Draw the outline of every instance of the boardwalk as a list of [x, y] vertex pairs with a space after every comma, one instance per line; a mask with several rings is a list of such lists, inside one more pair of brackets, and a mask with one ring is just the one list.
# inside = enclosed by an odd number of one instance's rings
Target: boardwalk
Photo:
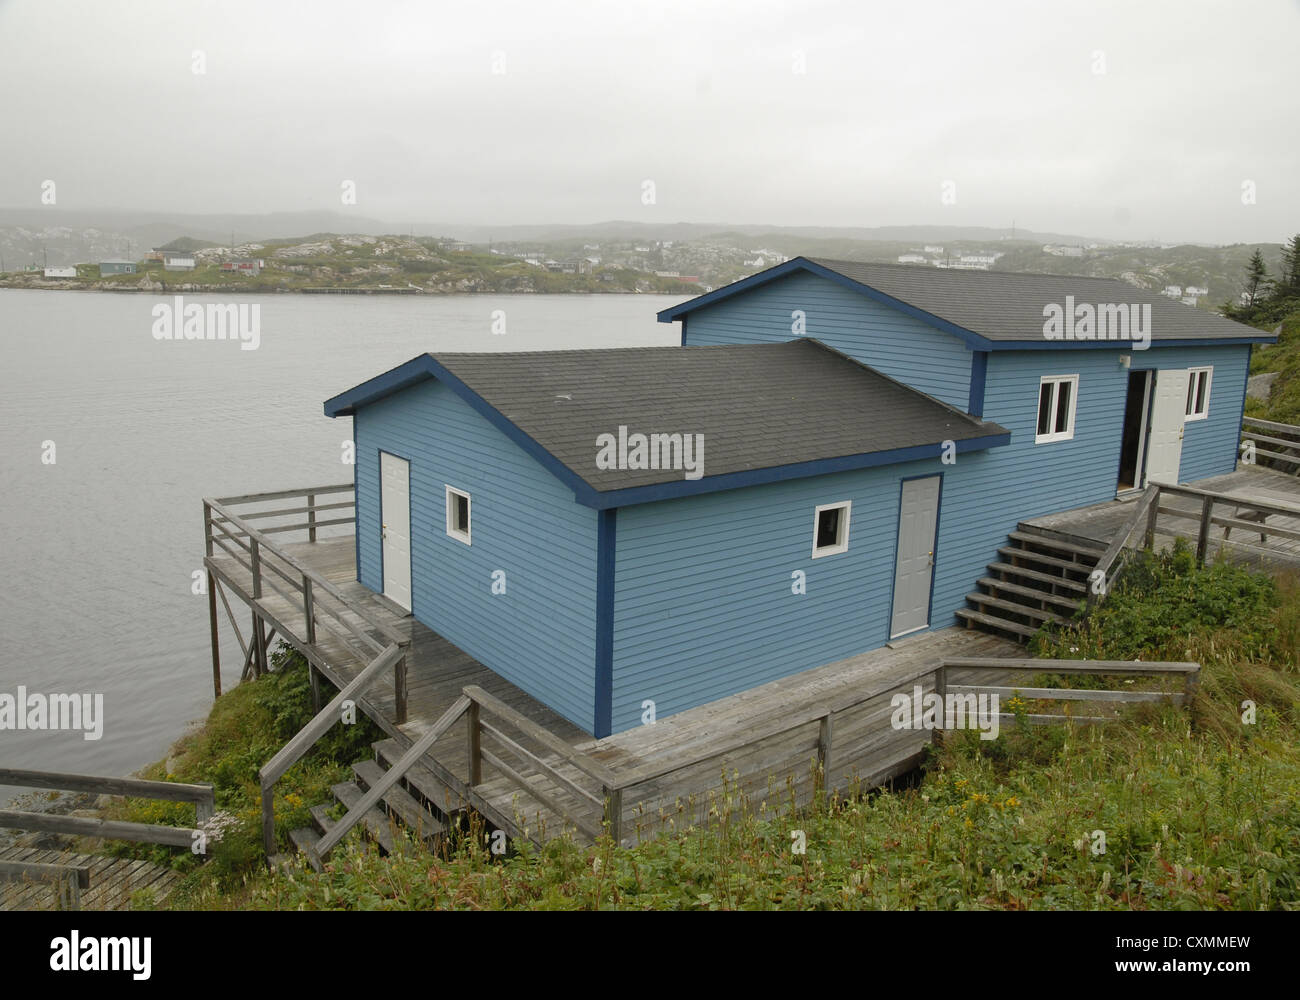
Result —
[[[396, 685], [391, 674], [376, 681], [357, 702], [392, 738], [386, 758], [394, 756], [420, 738], [469, 685], [478, 686], [595, 763], [621, 785], [625, 784], [619, 815], [625, 844], [656, 833], [662, 823], [696, 823], [707, 811], [707, 793], [718, 788], [724, 772], [761, 798], [772, 780], [803, 803], [813, 794], [812, 766], [834, 716], [834, 740], [826, 769], [831, 787], [847, 788], [856, 778], [871, 787], [916, 767], [930, 733], [892, 730], [888, 722], [892, 691], [933, 688], [932, 672], [945, 658], [1017, 655], [1016, 645], [984, 633], [948, 628], [810, 670], [597, 741], [433, 631], [356, 582], [354, 538], [351, 534], [310, 542], [262, 542], [256, 558], [268, 583], [278, 565], [280, 587], [265, 586], [255, 599], [250, 562], [239, 547], [217, 544], [204, 563], [222, 589], [252, 607], [339, 689], [359, 674], [389, 635], [406, 642], [406, 720], [398, 721]], [[472, 805], [511, 834], [541, 839], [572, 828], [584, 840], [601, 828], [601, 785], [553, 750], [516, 730], [493, 746], [493, 753], [513, 771], [485, 766]], [[426, 787], [443, 788], [445, 812], [467, 805], [437, 778], [439, 769], [464, 782], [469, 772], [469, 741], [463, 720], [439, 738], [414, 774]], [[314, 611], [314, 642], [309, 642], [304, 599], [283, 582], [306, 569], [317, 576], [313, 601], [327, 580], [333, 611]], [[547, 764], [547, 770], [529, 765], [529, 752]], [[357, 636], [373, 638], [371, 646], [357, 642]]]
[[[90, 886], [81, 894], [81, 909], [86, 910], [130, 910], [133, 893], [142, 892], [152, 898], [153, 904], [160, 904], [168, 898], [182, 878], [180, 873], [147, 861], [82, 854], [65, 850], [43, 850], [35, 848], [10, 847], [0, 851], [0, 860], [57, 865], [86, 866], [90, 868]], [[0, 884], [0, 910], [51, 910], [56, 908], [55, 889], [42, 885]]]

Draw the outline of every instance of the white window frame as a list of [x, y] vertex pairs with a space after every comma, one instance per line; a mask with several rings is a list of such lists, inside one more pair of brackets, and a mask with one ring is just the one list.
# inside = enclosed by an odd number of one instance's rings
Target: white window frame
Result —
[[[1079, 374], [1043, 376], [1040, 378], [1035, 411], [1035, 444], [1069, 440], [1073, 439], [1075, 431], [1075, 423], [1079, 386]], [[1060, 432], [1051, 431], [1040, 435], [1037, 431], [1039, 423], [1043, 385], [1050, 383], [1058, 384], [1067, 382], [1072, 384], [1069, 405], [1069, 412], [1066, 431]], [[1052, 411], [1048, 426], [1055, 427], [1059, 400], [1059, 387], [1052, 391], [1051, 401]]]
[[[1194, 401], [1195, 397], [1194, 388], [1200, 373], [1205, 373], [1204, 409], [1198, 412], [1192, 409], [1185, 412], [1185, 422], [1207, 419], [1211, 393], [1213, 366], [1203, 366], [1189, 368], [1189, 398]], [[1194, 402], [1189, 403], [1194, 408]]]
[[[471, 545], [472, 515], [472, 501], [469, 493], [445, 484], [446, 528], [447, 536], [462, 542], [467, 545]], [[468, 523], [466, 530], [462, 531], [455, 527], [453, 520], [453, 512], [455, 508], [453, 502], [454, 497], [465, 497]]]
[[[811, 558], [815, 559], [842, 553], [848, 551], [851, 508], [851, 501], [846, 500], [838, 502], [819, 505], [815, 507], [812, 551]], [[822, 512], [832, 509], [843, 509], [844, 513], [840, 525], [840, 540], [835, 544], [819, 548], [817, 544], [818, 529]]]

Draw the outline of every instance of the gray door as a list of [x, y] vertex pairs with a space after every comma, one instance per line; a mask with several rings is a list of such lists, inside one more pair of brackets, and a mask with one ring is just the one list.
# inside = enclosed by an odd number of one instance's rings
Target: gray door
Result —
[[893, 604], [890, 633], [893, 638], [927, 627], [929, 623], [930, 600], [940, 487], [940, 476], [933, 476], [903, 482], [900, 507]]

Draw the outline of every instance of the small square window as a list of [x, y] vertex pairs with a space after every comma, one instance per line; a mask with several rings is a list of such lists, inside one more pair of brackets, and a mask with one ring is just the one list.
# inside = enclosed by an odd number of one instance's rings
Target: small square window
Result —
[[851, 502], [845, 501], [816, 507], [814, 523], [814, 537], [812, 559], [844, 552], [848, 549], [849, 526]]
[[1185, 414], [1186, 420], [1199, 420], [1208, 418], [1208, 408], [1212, 376], [1212, 367], [1202, 367], [1189, 369], [1188, 391]]
[[471, 545], [471, 501], [468, 493], [446, 486], [446, 531], [449, 536]]
[[1078, 375], [1046, 376], [1041, 378], [1035, 444], [1073, 439], [1078, 381]]

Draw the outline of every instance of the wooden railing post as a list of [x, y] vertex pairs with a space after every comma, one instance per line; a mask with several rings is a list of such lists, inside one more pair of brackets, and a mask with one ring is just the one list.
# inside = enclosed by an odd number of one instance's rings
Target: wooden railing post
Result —
[[262, 814], [264, 847], [268, 862], [275, 852], [274, 787], [274, 783], [262, 782]]
[[1156, 527], [1162, 493], [1158, 484], [1154, 497], [1148, 513], [1144, 534], [1143, 549], [1154, 550]]
[[305, 619], [305, 637], [308, 645], [316, 645], [316, 636], [313, 597], [313, 584], [311, 578], [304, 572], [302, 576], [303, 584], [303, 599]]
[[308, 521], [308, 538], [309, 542], [315, 542], [317, 538], [315, 502], [316, 497], [314, 493], [307, 493]]
[[602, 792], [605, 802], [605, 811], [604, 820], [608, 826], [609, 834], [616, 846], [621, 842], [622, 818], [622, 789], [618, 787], [603, 786]]
[[830, 779], [831, 753], [833, 730], [833, 712], [829, 711], [820, 719], [818, 741], [818, 762], [822, 777], [823, 789], [829, 798], [832, 790], [832, 785]]
[[398, 725], [404, 724], [407, 720], [407, 662], [409, 658], [409, 643], [402, 645], [402, 655], [394, 665], [395, 720]]
[[946, 724], [946, 695], [947, 691], [946, 662], [941, 662], [935, 670], [935, 692], [938, 697], [939, 704], [935, 727], [932, 731], [932, 742], [938, 745], [942, 739], [941, 734]]
[[204, 528], [205, 548], [206, 556], [211, 557], [214, 553], [214, 545], [212, 539], [212, 522], [211, 505], [204, 501], [203, 507], [204, 511]]
[[262, 588], [261, 565], [260, 544], [256, 538], [250, 536], [249, 540], [250, 544], [252, 583], [252, 597], [259, 600], [262, 596]]
[[1207, 496], [1202, 499], [1202, 508], [1197, 541], [1196, 556], [1198, 566], [1204, 564], [1207, 551], [1213, 503], [1213, 497]]
[[468, 783], [472, 787], [482, 784], [482, 760], [480, 714], [480, 707], [477, 701], [471, 700], [467, 713], [468, 729], [467, 733], [468, 743]]

